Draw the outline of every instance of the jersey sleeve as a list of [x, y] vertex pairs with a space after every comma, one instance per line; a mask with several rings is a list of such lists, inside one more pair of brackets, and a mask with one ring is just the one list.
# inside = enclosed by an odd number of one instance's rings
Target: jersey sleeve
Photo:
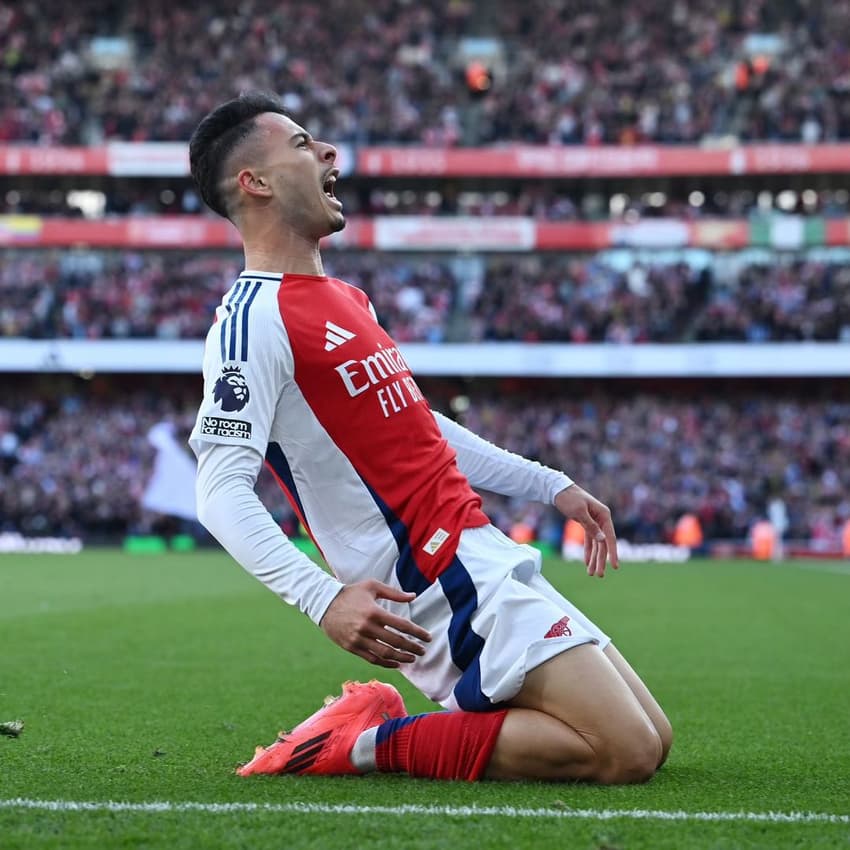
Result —
[[199, 455], [197, 487], [198, 516], [201, 522], [239, 564], [287, 603], [294, 605], [318, 624], [343, 585], [297, 549], [275, 522], [253, 489], [261, 461], [254, 452], [238, 446], [219, 446], [203, 444]]
[[494, 445], [438, 412], [433, 413], [443, 436], [456, 452], [458, 468], [467, 478], [472, 486], [511, 497], [552, 504], [557, 494], [574, 483], [567, 475]]
[[211, 329], [206, 340], [203, 365], [204, 381], [203, 398], [189, 442], [196, 456], [204, 443], [247, 446], [264, 456], [272, 423], [280, 396], [293, 371], [292, 356], [283, 326], [275, 306], [262, 303], [263, 297], [250, 302], [250, 290], [241, 302], [219, 308], [219, 320]]

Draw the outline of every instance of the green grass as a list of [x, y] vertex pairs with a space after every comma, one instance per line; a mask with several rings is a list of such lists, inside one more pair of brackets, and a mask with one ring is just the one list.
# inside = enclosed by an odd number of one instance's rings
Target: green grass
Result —
[[[303, 777], [239, 779], [232, 767], [309, 713], [346, 678], [383, 677], [400, 687], [412, 712], [431, 707], [396, 673], [380, 671], [332, 646], [307, 619], [283, 605], [224, 556], [217, 553], [145, 556], [94, 550], [75, 557], [0, 555], [0, 721], [25, 720], [23, 735], [0, 739], [0, 800], [39, 800], [353, 805], [359, 807], [403, 804], [550, 809], [850, 813], [850, 566], [696, 562], [686, 565], [630, 565], [603, 581], [588, 579], [577, 566], [551, 561], [545, 571], [552, 581], [609, 632], [667, 710], [678, 736], [669, 762], [647, 786], [605, 788], [574, 785], [427, 782], [394, 775], [329, 779]], [[421, 814], [250, 812], [51, 812], [0, 806], [0, 848], [351, 848], [572, 848], [850, 848], [850, 823], [667, 822], [656, 820]]]

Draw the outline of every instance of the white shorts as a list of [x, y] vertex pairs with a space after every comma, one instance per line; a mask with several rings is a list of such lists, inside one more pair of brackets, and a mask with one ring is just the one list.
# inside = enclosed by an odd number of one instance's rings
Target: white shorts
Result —
[[399, 670], [426, 696], [450, 710], [491, 711], [520, 692], [527, 672], [569, 648], [592, 642], [604, 649], [611, 640], [541, 576], [541, 554], [530, 546], [516, 544], [491, 525], [462, 531], [456, 556], [449, 568], [411, 604], [405, 615], [430, 632], [432, 639], [423, 657]]

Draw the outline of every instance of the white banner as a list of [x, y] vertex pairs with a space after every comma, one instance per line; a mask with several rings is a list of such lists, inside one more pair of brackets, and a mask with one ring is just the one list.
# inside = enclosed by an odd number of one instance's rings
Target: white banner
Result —
[[[656, 543], [634, 544], [626, 540], [619, 539], [616, 544], [620, 562], [643, 562], [684, 563], [690, 559], [690, 548], [662, 543]], [[569, 561], [584, 561], [584, 544], [566, 543], [562, 547], [562, 558]]]
[[[640, 344], [636, 345], [594, 344], [513, 343], [451, 344], [406, 343], [398, 346], [414, 373], [424, 375], [469, 376], [614, 377], [757, 377], [850, 376], [850, 343], [764, 343]], [[201, 373], [203, 341], [116, 340], [94, 341], [0, 339], [0, 372], [143, 373]]]
[[536, 223], [532, 218], [507, 216], [501, 217], [483, 217], [463, 216], [447, 218], [420, 216], [379, 216], [374, 219], [374, 246], [380, 250], [456, 250], [467, 251], [488, 250], [511, 251], [530, 251], [536, 246]]
[[[114, 142], [106, 144], [107, 173], [114, 176], [157, 176], [184, 177], [189, 175], [188, 142], [146, 142], [142, 143], [126, 142]], [[352, 147], [347, 144], [338, 144], [336, 165], [340, 170], [342, 177], [349, 174], [353, 171], [354, 157]]]

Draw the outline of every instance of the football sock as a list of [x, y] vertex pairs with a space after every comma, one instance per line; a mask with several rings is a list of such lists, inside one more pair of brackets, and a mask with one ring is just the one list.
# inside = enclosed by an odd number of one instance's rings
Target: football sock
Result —
[[487, 767], [507, 710], [482, 713], [457, 711], [435, 712], [389, 720], [360, 734], [351, 754], [351, 762], [360, 771], [405, 772], [412, 776], [437, 779], [460, 779], [472, 781], [480, 778]]

